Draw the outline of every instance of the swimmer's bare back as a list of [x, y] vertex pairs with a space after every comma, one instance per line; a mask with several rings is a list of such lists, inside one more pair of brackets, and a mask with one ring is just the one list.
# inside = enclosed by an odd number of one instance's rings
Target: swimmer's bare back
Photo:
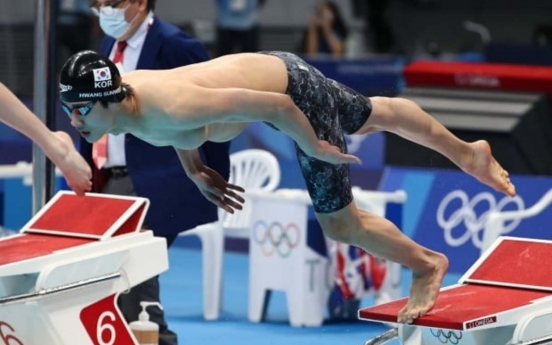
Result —
[[180, 90], [187, 86], [193, 85], [206, 88], [241, 88], [258, 91], [281, 93], [285, 93], [288, 81], [288, 76], [285, 64], [280, 58], [271, 55], [252, 53], [243, 53], [223, 56], [212, 60], [164, 71], [154, 71], [142, 70], [130, 72], [123, 76], [123, 81], [137, 88], [144, 88], [144, 92], [139, 91], [139, 95], [154, 90], [153, 94], [170, 94], [174, 97], [178, 97]]

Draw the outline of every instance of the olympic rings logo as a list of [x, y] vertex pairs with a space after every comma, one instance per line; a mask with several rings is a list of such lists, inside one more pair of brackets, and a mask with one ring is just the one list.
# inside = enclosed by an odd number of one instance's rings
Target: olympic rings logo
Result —
[[293, 249], [299, 245], [300, 241], [300, 233], [299, 226], [294, 223], [289, 223], [284, 226], [284, 225], [278, 222], [273, 222], [269, 225], [260, 219], [253, 226], [253, 241], [258, 244], [262, 253], [266, 256], [273, 256], [275, 253], [282, 258], [286, 258], [292, 253]]
[[[502, 198], [498, 203], [492, 194], [488, 192], [483, 192], [478, 194], [470, 200], [467, 195], [463, 190], [454, 190], [443, 198], [438, 207], [436, 216], [438, 225], [443, 228], [445, 241], [452, 247], [457, 247], [466, 243], [470, 238], [475, 247], [481, 248], [483, 240], [481, 236], [490, 212], [501, 212], [508, 205], [513, 203], [517, 210], [523, 210], [525, 206], [523, 200], [519, 196]], [[509, 233], [515, 229], [521, 221], [521, 219], [516, 219], [506, 223], [501, 232], [502, 235]], [[456, 236], [453, 235], [453, 230], [461, 224], [465, 227], [465, 232]], [[477, 216], [476, 209], [481, 202], [487, 205], [486, 211]], [[459, 207], [456, 210], [451, 212], [449, 208]], [[448, 219], [444, 215], [449, 214]]]
[[459, 344], [459, 343], [463, 336], [461, 331], [448, 331], [440, 329], [434, 330], [433, 328], [429, 328], [432, 335], [438, 339], [441, 343], [446, 344], [451, 343], [449, 344], [455, 345]]

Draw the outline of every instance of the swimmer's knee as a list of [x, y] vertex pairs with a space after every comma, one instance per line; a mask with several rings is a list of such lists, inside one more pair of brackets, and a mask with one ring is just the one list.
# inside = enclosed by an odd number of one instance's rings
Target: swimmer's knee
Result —
[[318, 219], [325, 235], [327, 237], [332, 240], [348, 244], [350, 244], [352, 240], [352, 231], [349, 222], [343, 219], [325, 216]]
[[372, 104], [372, 110], [370, 115], [364, 126], [356, 134], [362, 134], [383, 131], [389, 131], [393, 132], [399, 125], [399, 116], [397, 116], [396, 108], [396, 104], [401, 102], [410, 101], [401, 98], [379, 97], [369, 97]]
[[348, 244], [354, 243], [355, 239], [355, 234], [358, 229], [359, 217], [358, 213], [354, 212], [355, 210], [348, 207], [332, 213], [317, 213], [316, 215], [326, 237], [330, 238], [332, 240]]

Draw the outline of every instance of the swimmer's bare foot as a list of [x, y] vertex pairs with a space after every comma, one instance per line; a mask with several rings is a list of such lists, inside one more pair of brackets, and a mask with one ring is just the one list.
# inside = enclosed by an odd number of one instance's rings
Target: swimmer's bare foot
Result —
[[515, 187], [510, 180], [508, 173], [495, 159], [492, 155], [490, 146], [486, 140], [481, 140], [468, 144], [472, 150], [470, 158], [459, 166], [467, 173], [470, 174], [483, 183], [498, 191], [506, 194], [510, 196], [515, 196], [516, 194]]
[[412, 271], [413, 278], [410, 290], [410, 295], [407, 304], [400, 311], [398, 315], [398, 323], [412, 323], [417, 318], [424, 315], [432, 309], [436, 302], [443, 278], [448, 268], [448, 260], [443, 254], [432, 252], [429, 266], [426, 270], [420, 271]]

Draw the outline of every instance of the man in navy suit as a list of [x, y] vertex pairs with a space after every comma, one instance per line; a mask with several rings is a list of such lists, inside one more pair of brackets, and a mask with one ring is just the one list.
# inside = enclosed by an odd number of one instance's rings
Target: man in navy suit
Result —
[[[93, 158], [99, 150], [82, 139], [81, 152], [93, 169], [93, 191], [112, 194], [133, 195], [149, 198], [151, 204], [146, 219], [146, 226], [154, 231], [157, 236], [165, 237], [169, 247], [180, 232], [217, 219], [217, 208], [204, 198], [193, 182], [186, 176], [175, 150], [171, 147], [155, 147], [129, 134], [116, 136], [109, 134], [107, 138], [107, 160], [97, 163]], [[100, 26], [107, 36], [101, 43], [100, 52], [112, 59], [123, 73], [138, 69], [168, 69], [207, 60], [208, 55], [202, 44], [176, 27], [160, 20], [153, 15], [156, 0], [98, 0], [92, 2], [91, 8], [99, 17]], [[127, 294], [119, 295], [119, 305], [127, 322], [136, 320], [140, 311], [139, 302], [144, 301], [159, 301], [159, 287], [158, 276], [134, 288]], [[201, 147], [200, 152], [203, 160], [227, 178], [229, 174], [229, 143], [212, 143], [208, 142]], [[160, 325], [160, 345], [177, 345], [176, 335], [168, 329], [162, 310], [151, 306], [148, 310], [150, 316], [150, 320]]]

